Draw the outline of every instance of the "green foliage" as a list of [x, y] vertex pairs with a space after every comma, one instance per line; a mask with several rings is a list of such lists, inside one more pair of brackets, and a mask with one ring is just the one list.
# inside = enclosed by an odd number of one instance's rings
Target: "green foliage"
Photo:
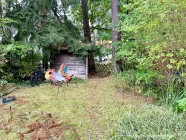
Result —
[[18, 70], [16, 76], [17, 81], [18, 80], [21, 80], [26, 78], [28, 80], [31, 73], [32, 71], [33, 73], [33, 71], [35, 67], [36, 66], [34, 66], [31, 64], [25, 63], [27, 64], [22, 65]]
[[24, 58], [27, 54], [28, 51], [32, 51], [32, 48], [28, 46], [30, 45], [21, 42], [16, 42], [11, 44], [5, 45], [0, 45], [1, 50], [0, 53], [2, 57], [4, 57], [8, 54], [6, 53], [12, 53], [20, 57], [20, 58]]
[[39, 31], [35, 38], [33, 42], [37, 45], [43, 48], [44, 52], [44, 58], [48, 58], [48, 61], [50, 61], [54, 58], [51, 55], [53, 52], [55, 56], [56, 50], [60, 49], [61, 45], [66, 46], [69, 50], [71, 52], [76, 55], [78, 55], [82, 57], [86, 57], [88, 53], [89, 47], [86, 46], [84, 38], [81, 37], [79, 32], [77, 29], [70, 21], [66, 20], [63, 22], [57, 23], [59, 24], [54, 23], [54, 19], [53, 18], [49, 19], [48, 19]]
[[3, 79], [0, 79], [0, 86], [4, 86], [8, 84], [8, 81]]
[[33, 68], [34, 70], [35, 65], [36, 65], [40, 62], [41, 58], [40, 54], [34, 53], [34, 51], [31, 45], [23, 43], [24, 42], [16, 42], [11, 44], [5, 45], [0, 45], [1, 51], [0, 49], [1, 58], [2, 62], [3, 62], [0, 68], [1, 69], [0, 76], [5, 79], [9, 81], [14, 81], [20, 79], [20, 80], [24, 78], [29, 76]]
[[94, 57], [99, 56], [108, 56], [109, 55], [111, 50], [109, 50], [111, 49], [103, 46], [105, 45], [98, 45], [96, 46], [92, 46], [91, 50], [94, 52]]
[[182, 111], [186, 111], [186, 98], [181, 98], [183, 99], [177, 100], [178, 108], [179, 109]]
[[159, 86], [157, 82], [158, 79], [162, 79], [165, 78], [160, 76], [162, 75], [159, 75], [158, 71], [147, 70], [143, 69], [135, 70], [125, 70], [125, 71], [118, 74], [117, 73], [117, 78], [122, 81], [129, 86], [135, 86], [137, 91], [138, 92], [149, 96], [149, 95], [154, 97], [156, 98], [160, 98], [161, 94], [159, 94], [163, 91], [161, 91], [161, 87], [157, 87]]
[[4, 26], [10, 23], [16, 22], [10, 18], [0, 18], [0, 26]]
[[[60, 46], [65, 46], [69, 48], [69, 51], [84, 58], [88, 53], [89, 47], [86, 46], [86, 42], [81, 36], [79, 31], [72, 23], [67, 17], [68, 11], [70, 5], [75, 4], [75, 1], [71, 1], [61, 0], [62, 3], [59, 3], [55, 0], [26, 0], [18, 2], [13, 0], [14, 1], [8, 1], [1, 3], [0, 12], [1, 16], [0, 25], [3, 26], [2, 31], [3, 31], [2, 42], [1, 48], [0, 53], [0, 62], [2, 59], [3, 63], [0, 66], [0, 74], [9, 79], [14, 79], [16, 75], [22, 78], [30, 73], [28, 72], [42, 60], [44, 64], [52, 61], [53, 57], [59, 52], [56, 50], [60, 49]], [[19, 68], [14, 71], [13, 65]], [[5, 67], [10, 67], [10, 69], [6, 70]], [[37, 53], [42, 51], [42, 55]]]
[[[58, 15], [58, 12], [61, 13], [59, 8], [58, 5], [55, 0], [51, 1], [50, 0], [42, 1], [38, 1], [32, 0], [26, 2], [24, 7], [21, 7], [24, 5], [18, 4], [15, 8], [14, 6], [13, 10], [8, 12], [7, 15], [8, 16], [17, 21], [16, 24], [13, 24], [16, 29], [17, 27], [18, 31], [18, 32], [15, 37], [14, 36], [15, 41], [25, 40], [32, 44], [35, 47], [43, 48], [43, 53], [47, 53], [43, 55], [46, 56], [50, 58], [52, 56], [47, 55], [48, 51], [50, 53], [55, 53], [54, 49], [56, 49], [59, 47], [59, 43], [64, 45], [68, 47], [70, 51], [83, 57], [87, 55], [87, 52], [88, 48], [84, 46], [85, 40], [81, 37], [79, 32], [77, 28], [72, 24], [70, 20], [67, 19], [66, 15]], [[74, 1], [70, 1], [62, 0], [62, 6], [64, 14], [67, 12], [68, 7], [72, 4], [74, 4]]]
[[[158, 95], [155, 97], [165, 97], [165, 100], [169, 100], [169, 103], [175, 104], [175, 99], [178, 99], [184, 96], [176, 96], [184, 93], [183, 82], [185, 79], [186, 58], [185, 31], [186, 26], [184, 18], [185, 14], [186, 4], [180, 0], [176, 1], [172, 0], [160, 0], [154, 1], [148, 0], [144, 1], [140, 0], [136, 1], [128, 1], [128, 5], [125, 0], [122, 0], [121, 3], [120, 25], [118, 30], [124, 34], [120, 43], [116, 57], [117, 60], [121, 60], [123, 62], [123, 66], [126, 71], [132, 71], [135, 73], [134, 84], [139, 87], [144, 94], [155, 93]], [[179, 74], [175, 80], [177, 71]], [[148, 90], [145, 88], [148, 87]]]
[[[89, 13], [88, 13], [90, 24], [90, 30], [92, 34], [96, 30], [97, 32], [95, 36], [94, 37], [94, 41], [92, 42], [96, 44], [97, 41], [110, 40], [112, 38], [110, 25], [111, 19], [111, 2], [108, 0], [98, 0], [100, 1], [95, 0], [92, 0], [88, 1], [88, 7]], [[80, 29], [82, 29], [83, 25], [82, 24], [82, 11], [81, 4], [77, 4], [76, 7], [75, 7], [72, 9], [73, 21], [77, 26]], [[110, 50], [104, 48], [103, 45], [93, 45], [92, 48], [95, 54], [95, 56], [100, 55], [107, 55], [109, 51], [109, 55], [110, 54]]]
[[101, 55], [101, 49], [104, 47], [101, 45], [97, 46], [92, 46], [92, 50], [94, 51], [94, 57]]
[[4, 79], [5, 79], [9, 82], [15, 81], [14, 80], [14, 76], [13, 72], [12, 72], [10, 67], [5, 66], [3, 67], [2, 68], [2, 72], [0, 74], [1, 78]]
[[30, 87], [30, 81], [26, 80], [28, 81], [18, 81], [14, 82], [16, 83], [16, 86], [21, 87]]
[[[104, 29], [108, 29], [109, 23], [110, 25], [111, 17], [111, 4], [109, 0], [101, 0], [97, 1], [91, 0], [92, 1], [88, 1], [89, 17], [91, 25], [90, 23], [90, 26], [92, 32], [94, 29], [98, 29], [99, 33], [100, 32], [104, 31]], [[81, 7], [80, 3], [73, 9], [72, 10], [73, 17], [74, 19], [74, 23], [80, 28], [82, 28], [82, 16]]]
[[135, 84], [136, 79], [135, 75], [135, 71], [133, 70], [129, 70], [131, 71], [120, 72], [120, 73], [116, 75], [118, 79], [122, 81], [122, 83], [124, 83], [130, 86], [134, 86]]
[[80, 78], [71, 78], [73, 79], [69, 82], [72, 84], [82, 84], [87, 82], [87, 81]]
[[1, 51], [0, 49], [0, 53], [2, 57], [1, 59], [6, 62], [8, 62], [15, 66], [15, 65], [19, 66], [24, 63], [26, 62], [28, 63], [32, 63], [33, 65], [41, 60], [42, 59], [38, 57], [40, 57], [39, 54], [35, 53], [34, 54], [34, 50], [32, 46], [27, 43], [28, 44], [21, 42], [14, 42], [14, 43], [6, 45], [0, 45]]

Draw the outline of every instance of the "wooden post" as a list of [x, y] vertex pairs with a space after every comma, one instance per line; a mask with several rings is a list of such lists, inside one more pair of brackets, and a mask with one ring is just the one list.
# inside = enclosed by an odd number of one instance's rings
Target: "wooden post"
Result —
[[86, 58], [86, 67], [85, 65], [86, 71], [85, 80], [88, 80], [88, 58]]

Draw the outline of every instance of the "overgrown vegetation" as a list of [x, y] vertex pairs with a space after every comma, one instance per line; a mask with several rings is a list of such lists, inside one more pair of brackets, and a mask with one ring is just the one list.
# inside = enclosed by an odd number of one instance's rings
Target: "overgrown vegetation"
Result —
[[[17, 85], [21, 85], [21, 89], [12, 93], [18, 96], [18, 101], [11, 103], [14, 116], [11, 116], [11, 110], [8, 106], [0, 105], [0, 110], [2, 110], [0, 114], [0, 137], [3, 139], [9, 138], [14, 139], [22, 137], [27, 132], [33, 131], [32, 134], [36, 134], [40, 128], [47, 125], [46, 120], [51, 120], [41, 113], [38, 113], [35, 118], [31, 115], [34, 112], [41, 112], [48, 110], [57, 121], [61, 119], [64, 124], [70, 125], [73, 131], [67, 132], [68, 139], [74, 139], [76, 134], [75, 130], [79, 130], [78, 134], [83, 140], [90, 136], [94, 139], [186, 139], [185, 127], [186, 95], [186, 18], [186, 3], [182, 0], [118, 0], [112, 0], [112, 2], [120, 2], [120, 21], [118, 25], [113, 25], [111, 19], [111, 2], [108, 0], [88, 0], [89, 15], [86, 20], [91, 23], [90, 32], [95, 33], [91, 46], [85, 45], [86, 41], [80, 34], [83, 26], [82, 21], [83, 16], [80, 1], [74, 0], [41, 0], [6, 0], [0, 3], [0, 32], [1, 36], [0, 53], [0, 86], [4, 86], [9, 82], [17, 82]], [[67, 47], [69, 51], [84, 58], [91, 52], [94, 51], [96, 55], [101, 55], [102, 51], [106, 54], [110, 54], [110, 48], [103, 48], [102, 42], [111, 40], [111, 30], [116, 28], [121, 34], [121, 41], [114, 42], [112, 46], [118, 46], [115, 60], [119, 65], [121, 72], [116, 74], [119, 81], [115, 82], [113, 79], [93, 80], [89, 83], [79, 79], [72, 80], [72, 87], [65, 86], [60, 89], [47, 83], [31, 88], [27, 87], [23, 88], [28, 82], [19, 82], [22, 80], [26, 80], [35, 67], [42, 64], [45, 69], [62, 47]], [[144, 97], [138, 94], [152, 96], [163, 106], [161, 107], [153, 105], [143, 104], [148, 100]], [[32, 122], [38, 126], [27, 130], [25, 124]], [[35, 122], [35, 119], [42, 119], [42, 121]], [[108, 74], [112, 72], [109, 65]], [[103, 72], [102, 68], [96, 70]], [[101, 44], [96, 46], [97, 41]], [[162, 107], [169, 106], [169, 109]], [[52, 125], [59, 125], [53, 122]], [[21, 133], [16, 131], [21, 129]], [[114, 129], [113, 124], [116, 125]]]
[[41, 55], [37, 53], [34, 53], [34, 48], [32, 47], [28, 44], [21, 42], [13, 42], [15, 43], [4, 45], [0, 45], [1, 49], [0, 53], [2, 57], [2, 62], [3, 62], [0, 68], [1, 68], [0, 75], [1, 78], [4, 79], [8, 80], [10, 82], [15, 81], [19, 79], [20, 80], [24, 79], [24, 78], [29, 76], [31, 71], [35, 68], [35, 65], [39, 64], [41, 59]]
[[122, 11], [120, 15], [121, 19], [119, 29], [125, 35], [121, 38], [124, 40], [120, 42], [120, 49], [118, 47], [117, 60], [121, 61], [123, 66], [124, 71], [119, 76], [129, 84], [137, 87], [141, 93], [148, 95], [152, 95], [158, 98], [163, 98], [165, 102], [173, 106], [174, 106], [176, 102], [175, 100], [185, 97], [186, 65], [186, 61], [185, 30], [186, 26], [185, 21], [185, 14], [186, 6], [185, 2], [180, 0], [176, 1], [172, 0], [161, 0], [153, 1], [149, 0], [143, 1], [144, 0], [133, 1], [127, 0], [129, 1], [122, 0], [121, 5]]

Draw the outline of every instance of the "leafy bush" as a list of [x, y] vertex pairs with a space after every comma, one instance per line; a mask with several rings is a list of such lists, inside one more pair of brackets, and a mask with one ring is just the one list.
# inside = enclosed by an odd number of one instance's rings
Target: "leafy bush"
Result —
[[8, 84], [8, 81], [7, 81], [3, 79], [1, 80], [0, 81], [0, 86], [4, 86]]
[[126, 83], [130, 86], [136, 86], [134, 87], [138, 88], [138, 92], [141, 93], [149, 95], [149, 93], [152, 97], [152, 95], [156, 97], [155, 93], [159, 93], [160, 89], [160, 85], [159, 87], [158, 84], [157, 80], [159, 77], [159, 79], [163, 78], [157, 71], [147, 70], [142, 69], [138, 70], [139, 69], [135, 70], [131, 69], [132, 70], [127, 70], [118, 74], [117, 75], [118, 79], [125, 82]]
[[181, 98], [183, 99], [177, 100], [178, 105], [178, 109], [180, 109], [182, 111], [186, 111], [186, 98]]
[[[158, 98], [164, 98], [165, 103], [174, 106], [177, 100], [183, 98], [184, 88], [183, 84], [186, 78], [186, 49], [185, 36], [186, 32], [184, 30], [186, 26], [185, 21], [183, 17], [185, 17], [185, 13], [182, 11], [186, 9], [186, 4], [180, 0], [176, 1], [172, 0], [157, 0], [153, 2], [150, 0], [144, 1], [131, 1], [125, 4], [120, 15], [121, 19], [119, 30], [125, 34], [121, 42], [117, 52], [116, 58], [122, 62], [125, 70], [123, 77], [121, 74], [121, 79], [125, 79], [127, 83], [135, 85], [141, 93], [149, 95], [150, 94]], [[132, 72], [134, 75], [129, 74]]]
[[122, 81], [128, 84], [129, 85], [135, 85], [136, 78], [135, 75], [135, 71], [133, 70], [128, 71], [120, 72], [121, 73], [117, 74], [117, 78]]
[[121, 113], [121, 117], [118, 121], [114, 130], [113, 131], [112, 139], [117, 140], [126, 140], [145, 139], [143, 140], [152, 139], [162, 140], [167, 139], [174, 139], [181, 140], [186, 139], [186, 130], [185, 132], [186, 125], [185, 118], [186, 120], [186, 115], [185, 113], [179, 114], [177, 114], [163, 108], [160, 108], [156, 106], [151, 105], [146, 105], [139, 107], [131, 106], [125, 107], [125, 111]]
[[0, 46], [2, 49], [0, 50], [0, 54], [2, 57], [2, 58], [0, 57], [0, 61], [1, 59], [3, 63], [4, 64], [0, 65], [0, 76], [10, 82], [24, 79], [25, 77], [29, 77], [30, 73], [40, 61], [42, 58], [41, 54], [34, 52], [34, 49], [32, 45], [30, 44], [25, 43], [21, 42], [12, 42], [12, 44], [2, 45], [0, 45]]
[[0, 73], [0, 75], [2, 79], [6, 79], [8, 82], [12, 82], [14, 78], [12, 71], [11, 73], [11, 68], [9, 66], [5, 65], [3, 65], [2, 70]]
[[29, 78], [30, 74], [35, 67], [33, 65], [25, 64], [26, 65], [22, 65], [21, 68], [20, 66], [17, 72], [17, 78], [15, 79], [20, 80], [21, 80], [26, 78], [28, 81], [28, 76]]

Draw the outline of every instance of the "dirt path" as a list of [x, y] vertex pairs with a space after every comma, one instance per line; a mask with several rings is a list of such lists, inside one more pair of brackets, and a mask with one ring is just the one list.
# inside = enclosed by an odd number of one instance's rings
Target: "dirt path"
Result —
[[[0, 139], [6, 139], [4, 138], [15, 139], [20, 139], [18, 132], [22, 132], [26, 131], [25, 125], [28, 124], [34, 120], [39, 117], [34, 118], [34, 112], [40, 114], [43, 112], [48, 112], [52, 114], [53, 118], [58, 121], [67, 123], [75, 129], [78, 135], [78, 138], [84, 140], [91, 138], [91, 140], [104, 140], [109, 139], [111, 133], [110, 131], [114, 124], [117, 120], [119, 114], [126, 108], [124, 107], [129, 105], [136, 106], [146, 103], [146, 98], [131, 95], [127, 94], [120, 94], [115, 86], [114, 78], [108, 77], [107, 78], [91, 79], [87, 81], [89, 82], [78, 84], [70, 84], [69, 88], [65, 87], [60, 89], [59, 94], [57, 94], [57, 87], [52, 86], [48, 84], [43, 84], [39, 87], [30, 88], [22, 88], [15, 91], [10, 94], [17, 96], [17, 101], [11, 103], [4, 106], [0, 107], [0, 123], [6, 123], [10, 117], [9, 108], [11, 105], [14, 115], [13, 119], [17, 120], [19, 115], [27, 114], [31, 114], [24, 117], [27, 119], [19, 118], [18, 122], [13, 121], [7, 124], [12, 129], [8, 132], [4, 130], [5, 129], [0, 128]], [[65, 134], [69, 136], [64, 139], [76, 139], [75, 136], [70, 136], [74, 134]], [[65, 99], [63, 98], [65, 93]]]

